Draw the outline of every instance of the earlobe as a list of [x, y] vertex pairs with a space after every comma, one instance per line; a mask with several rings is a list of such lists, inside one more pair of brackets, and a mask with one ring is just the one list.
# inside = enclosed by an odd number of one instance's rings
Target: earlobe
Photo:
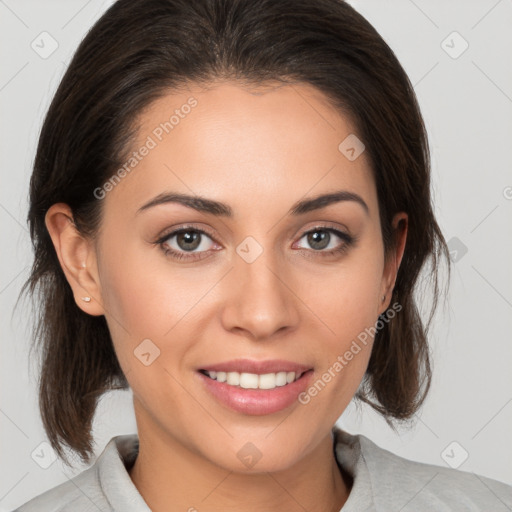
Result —
[[381, 314], [387, 309], [394, 289], [398, 273], [405, 249], [408, 226], [408, 215], [404, 212], [400, 212], [395, 215], [392, 222], [392, 227], [394, 235], [394, 244], [392, 250], [393, 252], [386, 263], [383, 282], [384, 287], [382, 293], [384, 297], [383, 303], [385, 303], [385, 307]]
[[97, 270], [95, 250], [90, 240], [83, 236], [77, 229], [74, 222], [71, 208], [66, 203], [56, 203], [49, 208], [45, 217], [45, 223], [56, 251], [61, 267], [72, 290], [78, 307], [88, 314], [96, 316], [104, 314], [101, 295], [101, 289]]

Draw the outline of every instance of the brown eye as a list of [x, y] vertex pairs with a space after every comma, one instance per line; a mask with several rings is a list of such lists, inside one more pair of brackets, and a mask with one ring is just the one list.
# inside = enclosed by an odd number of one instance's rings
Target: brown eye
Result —
[[326, 248], [329, 244], [331, 238], [331, 234], [325, 230], [317, 230], [306, 235], [308, 244], [315, 249], [321, 250]]
[[213, 243], [212, 237], [207, 233], [201, 229], [190, 227], [184, 227], [166, 234], [156, 241], [156, 244], [160, 245], [165, 254], [176, 259], [203, 259], [203, 253], [208, 253]]
[[176, 242], [180, 249], [187, 251], [191, 251], [197, 249], [200, 245], [202, 235], [195, 231], [185, 231], [176, 234]]
[[[308, 231], [302, 235], [301, 240], [305, 238], [307, 244], [313, 252], [317, 252], [323, 255], [330, 255], [342, 252], [346, 250], [354, 243], [355, 239], [349, 235], [336, 229], [324, 227], [318, 227]], [[341, 244], [336, 242], [336, 238], [337, 238], [343, 241]]]

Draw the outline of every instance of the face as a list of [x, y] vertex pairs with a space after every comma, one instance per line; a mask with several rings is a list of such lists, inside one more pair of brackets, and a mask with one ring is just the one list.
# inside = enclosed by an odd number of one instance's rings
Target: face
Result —
[[[262, 472], [288, 468], [324, 439], [355, 393], [367, 368], [373, 341], [370, 335], [356, 353], [353, 343], [386, 310], [395, 270], [385, 266], [377, 193], [365, 152], [351, 160], [338, 147], [354, 130], [349, 121], [331, 107], [322, 93], [307, 85], [281, 86], [250, 89], [225, 81], [206, 90], [195, 87], [160, 98], [141, 115], [135, 158], [117, 184], [104, 187], [102, 226], [94, 247], [98, 294], [120, 363], [132, 388], [140, 436], [178, 444], [191, 453], [227, 469], [241, 471], [240, 449], [255, 450], [264, 455], [255, 467]], [[339, 200], [297, 208], [297, 203], [340, 192]], [[186, 204], [170, 200], [172, 193], [207, 199]]]

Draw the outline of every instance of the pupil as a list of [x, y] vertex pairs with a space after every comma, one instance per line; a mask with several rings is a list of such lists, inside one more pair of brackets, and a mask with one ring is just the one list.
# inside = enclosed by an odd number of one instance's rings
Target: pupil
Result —
[[[310, 243], [312, 247], [319, 249], [323, 249], [324, 248], [328, 245], [329, 237], [329, 233], [328, 233], [324, 231], [317, 231], [309, 235], [310, 237], [309, 243]], [[327, 240], [327, 244], [321, 242], [325, 242], [326, 241], [324, 240]]]
[[[177, 238], [178, 243], [182, 249], [194, 249], [198, 247], [199, 233], [193, 232], [185, 232], [180, 234], [179, 234]], [[182, 245], [179, 241], [184, 241], [186, 247], [182, 247]], [[190, 244], [192, 244], [192, 247], [190, 247]]]

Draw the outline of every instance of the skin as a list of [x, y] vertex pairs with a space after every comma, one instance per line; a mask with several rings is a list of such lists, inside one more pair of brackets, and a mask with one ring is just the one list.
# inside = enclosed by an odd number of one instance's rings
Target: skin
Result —
[[[352, 479], [338, 468], [332, 452], [331, 429], [354, 395], [367, 369], [373, 339], [307, 405], [295, 404], [277, 413], [255, 416], [232, 411], [212, 397], [198, 379], [197, 368], [240, 357], [257, 360], [284, 359], [312, 366], [314, 383], [387, 308], [403, 253], [407, 231], [407, 215], [400, 211], [393, 219], [397, 243], [389, 259], [385, 261], [376, 188], [365, 152], [351, 162], [337, 149], [341, 141], [355, 131], [349, 120], [331, 107], [321, 92], [304, 84], [249, 89], [233, 82], [218, 82], [206, 90], [195, 86], [160, 98], [141, 114], [136, 151], [154, 129], [193, 95], [199, 103], [104, 199], [101, 229], [94, 241], [83, 237], [72, 224], [72, 211], [63, 203], [52, 205], [45, 221], [79, 308], [91, 315], [105, 315], [120, 364], [132, 388], [140, 443], [139, 457], [128, 474], [152, 510], [238, 510], [339, 511], [349, 495]], [[204, 259], [174, 260], [155, 242], [161, 234], [186, 223], [211, 231], [215, 236], [202, 235], [200, 247], [191, 250]], [[170, 202], [136, 213], [143, 204], [165, 191], [199, 195], [227, 203], [234, 211], [233, 219], [220, 218]], [[359, 194], [368, 206], [368, 214], [356, 201], [342, 201], [297, 217], [286, 214], [295, 201], [342, 189]], [[357, 237], [357, 242], [341, 254], [324, 257], [319, 254], [346, 243], [333, 233], [328, 247], [317, 249], [303, 232], [328, 225]], [[148, 337], [160, 349], [160, 355], [147, 367], [133, 354], [137, 346]], [[264, 250], [253, 263], [246, 262], [235, 250], [250, 235]], [[252, 468], [243, 466], [236, 454], [248, 441], [254, 444], [263, 456]], [[166, 242], [175, 250], [190, 255], [174, 236]], [[82, 300], [83, 295], [93, 298], [88, 304]]]

